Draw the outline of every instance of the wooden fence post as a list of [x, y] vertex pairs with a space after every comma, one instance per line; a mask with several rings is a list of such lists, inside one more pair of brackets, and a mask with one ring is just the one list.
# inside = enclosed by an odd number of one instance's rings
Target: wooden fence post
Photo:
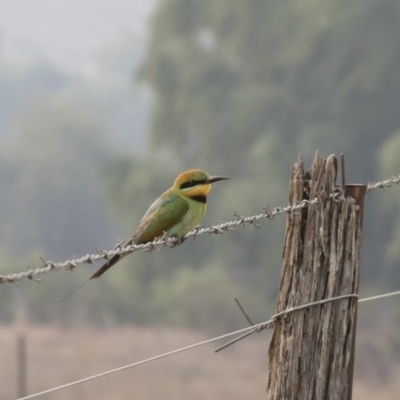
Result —
[[27, 362], [26, 357], [26, 337], [24, 333], [20, 332], [17, 336], [17, 344], [16, 342], [17, 352], [17, 394], [18, 398], [25, 397], [27, 394], [27, 370], [26, 366]]
[[[277, 311], [328, 298], [347, 294], [358, 293], [363, 203], [366, 190], [365, 185], [347, 185], [343, 187], [336, 186], [337, 162], [335, 155], [325, 160], [316, 155], [310, 171], [305, 172], [301, 158], [292, 166], [289, 194], [289, 202], [293, 205], [305, 199], [313, 199], [318, 196], [322, 201], [287, 217], [285, 240]], [[269, 378], [267, 392], [269, 400], [351, 400], [357, 311], [357, 298], [348, 298], [287, 314], [276, 322], [269, 350]], [[335, 192], [345, 195], [345, 199], [337, 201], [329, 196]]]
[[26, 325], [27, 317], [27, 312], [23, 296], [20, 290], [16, 286], [13, 293], [14, 297], [15, 315], [16, 346], [16, 371], [17, 397], [19, 398], [27, 396], [27, 334], [26, 336], [27, 329]]

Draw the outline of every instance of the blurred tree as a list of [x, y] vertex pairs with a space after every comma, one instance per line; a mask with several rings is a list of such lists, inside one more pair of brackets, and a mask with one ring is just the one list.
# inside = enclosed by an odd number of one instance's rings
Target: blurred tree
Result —
[[51, 95], [63, 89], [66, 85], [68, 81], [65, 76], [53, 67], [45, 63], [39, 63], [29, 67], [11, 63], [4, 59], [0, 55], [0, 138], [9, 138], [12, 128], [14, 122], [33, 100], [40, 96], [42, 98], [48, 95]]
[[146, 132], [148, 123], [148, 117], [150, 106], [150, 99], [149, 92], [136, 82], [132, 82], [132, 75], [135, 75], [142, 57], [144, 42], [141, 34], [125, 33], [118, 36], [100, 52], [97, 58], [97, 80], [86, 90], [86, 94], [91, 94], [90, 102], [98, 104], [109, 113], [108, 124], [113, 133], [113, 140], [120, 153], [132, 156], [132, 154], [139, 157], [148, 151]]
[[[137, 101], [120, 94], [125, 84], [120, 76], [141, 50], [136, 40], [130, 51], [126, 51], [130, 38], [121, 38], [115, 51], [107, 50], [101, 56], [107, 76], [84, 98], [97, 105], [112, 105], [120, 111], [112, 115], [122, 124], [113, 134], [130, 135], [132, 146], [124, 144], [127, 155], [105, 163], [110, 154], [103, 136], [110, 120], [96, 112], [89, 114], [76, 104], [64, 108], [57, 102], [44, 101], [23, 115], [15, 131], [19, 138], [13, 149], [0, 148], [0, 182], [3, 188], [0, 238], [7, 246], [36, 247], [49, 242], [52, 251], [68, 256], [102, 243], [115, 243], [116, 236], [104, 221], [103, 204], [96, 187], [86, 185], [96, 180], [99, 166], [104, 196], [124, 225], [123, 239], [130, 236], [150, 203], [170, 186], [177, 173], [186, 168], [199, 167], [211, 173], [225, 174], [234, 179], [212, 190], [204, 224], [232, 218], [233, 211], [243, 214], [260, 211], [264, 206], [285, 205], [290, 164], [301, 153], [309, 161], [317, 148], [324, 154], [345, 152], [348, 181], [372, 181], [379, 165], [380, 178], [400, 172], [397, 160], [400, 123], [399, 33], [400, 3], [396, 0], [312, 1], [219, 0], [162, 0], [154, 16], [146, 56], [140, 72], [141, 81], [150, 86], [154, 95], [153, 113], [149, 135], [152, 154], [132, 159], [130, 150], [144, 149], [139, 136], [141, 121], [126, 110]], [[79, 294], [88, 298], [88, 307], [72, 307], [65, 318], [100, 321], [110, 324], [117, 322], [156, 322], [162, 320], [175, 323], [205, 325], [208, 318], [217, 320], [212, 305], [221, 313], [228, 295], [246, 293], [250, 304], [263, 318], [264, 304], [273, 299], [279, 276], [284, 216], [270, 224], [264, 222], [262, 234], [239, 230], [220, 239], [203, 236], [182, 246], [150, 255], [136, 253], [123, 261], [117, 270]], [[396, 277], [397, 246], [400, 230], [397, 225], [398, 202], [394, 199], [379, 202], [374, 195], [367, 203], [364, 234], [363, 279], [372, 285], [377, 282], [377, 269], [385, 255], [392, 277]], [[225, 327], [234, 323], [235, 315], [224, 313]], [[209, 294], [209, 301], [204, 304], [207, 316], [198, 305]], [[73, 278], [64, 280], [66, 290], [73, 288]], [[0, 91], [0, 102], [8, 99], [8, 91]], [[0, 79], [0, 87], [7, 88], [7, 79]], [[146, 108], [138, 108], [138, 114], [146, 114]], [[128, 130], [126, 121], [133, 124]]]
[[356, 152], [363, 152], [371, 161], [382, 136], [389, 136], [399, 124], [400, 117], [393, 107], [399, 100], [399, 81], [397, 72], [400, 59], [400, 50], [395, 39], [399, 34], [400, 27], [396, 22], [400, 14], [400, 6], [396, 0], [359, 0], [351, 3], [323, 1], [305, 1], [299, 5], [289, 0], [277, 2], [253, 0], [244, 3], [238, 0], [224, 1], [166, 0], [162, 2], [154, 18], [148, 53], [142, 74], [143, 80], [151, 85], [156, 96], [151, 133], [153, 144], [167, 148], [176, 157], [193, 159], [231, 171], [240, 171], [248, 150], [259, 136], [268, 133], [273, 126], [284, 139], [285, 151], [293, 154], [299, 148], [309, 157], [317, 147], [330, 151], [346, 151], [350, 168], [358, 179], [371, 179], [375, 171], [375, 163], [361, 166], [351, 161]]
[[[225, 1], [163, 0], [155, 14], [146, 58], [140, 76], [154, 91], [155, 101], [150, 134], [154, 148], [164, 149], [183, 165], [197, 163], [235, 177], [235, 203], [253, 209], [259, 191], [267, 193], [260, 185], [260, 177], [270, 182], [266, 203], [276, 193], [283, 194], [287, 178], [273, 176], [279, 171], [285, 171], [300, 151], [309, 160], [317, 148], [325, 154], [345, 152], [348, 180], [371, 181], [376, 177], [377, 165], [375, 155], [383, 140], [390, 137], [400, 126], [400, 115], [397, 110], [400, 99], [400, 48], [397, 42], [400, 32], [400, 3], [396, 0], [357, 0], [350, 3], [342, 1], [306, 1], [299, 4], [294, 1], [234, 0]], [[383, 258], [384, 246], [373, 246], [374, 236], [366, 234], [365, 241], [367, 254], [364, 258], [366, 277], [373, 278], [376, 263]], [[274, 162], [261, 162], [275, 154]], [[255, 150], [258, 154], [257, 165], [252, 158]], [[372, 224], [381, 216], [375, 212]], [[274, 141], [262, 140], [271, 136], [276, 137]], [[245, 203], [246, 191], [250, 193]]]
[[[380, 238], [384, 244], [383, 246], [385, 250], [387, 267], [382, 275], [382, 279], [385, 283], [391, 285], [395, 281], [395, 288], [400, 278], [399, 263], [400, 265], [400, 250], [399, 246], [400, 240], [400, 221], [398, 217], [400, 214], [400, 200], [398, 195], [394, 193], [388, 193], [382, 198], [380, 202], [383, 206], [384, 211], [378, 226]], [[391, 176], [399, 174], [400, 168], [400, 129], [390, 138], [385, 141], [382, 146], [378, 156], [381, 178], [385, 179]], [[384, 229], [380, 228], [382, 226], [386, 227]]]
[[108, 160], [110, 152], [107, 148], [102, 119], [99, 113], [59, 100], [49, 98], [35, 104], [23, 115], [14, 130], [15, 141], [3, 149], [3, 167], [0, 173], [0, 180], [3, 190], [2, 200], [0, 238], [3, 246], [14, 252], [27, 252], [31, 249], [40, 248], [45, 249], [48, 256], [61, 258], [86, 251], [96, 245], [108, 242], [116, 228], [110, 220], [99, 190], [98, 179], [98, 168]]

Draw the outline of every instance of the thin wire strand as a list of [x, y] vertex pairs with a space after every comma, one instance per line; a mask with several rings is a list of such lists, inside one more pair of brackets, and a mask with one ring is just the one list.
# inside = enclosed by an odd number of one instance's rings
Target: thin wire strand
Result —
[[[57, 391], [66, 388], [92, 380], [137, 366], [145, 364], [160, 359], [205, 345], [221, 339], [245, 332], [246, 331], [255, 328], [252, 326], [240, 330], [222, 335], [218, 337], [213, 338], [191, 345], [159, 355], [149, 358], [121, 367], [92, 376], [69, 383], [24, 397], [16, 400], [25, 400], [34, 398], [39, 396]], [[262, 326], [265, 322], [255, 325], [256, 326]]]
[[400, 295], [400, 291], [394, 291], [396, 292], [392, 292], [384, 294], [374, 296], [362, 299], [359, 300], [360, 303], [370, 301], [384, 298], [388, 297], [397, 296], [395, 295]]
[[[292, 308], [276, 314], [269, 320], [258, 324], [235, 331], [194, 344], [184, 347], [165, 353], [130, 364], [98, 374], [72, 382], [30, 395], [17, 399], [18, 400], [26, 400], [35, 398], [45, 394], [51, 393], [60, 390], [109, 375], [118, 372], [154, 361], [202, 346], [228, 337], [258, 329], [269, 324], [274, 322], [279, 317], [283, 315], [317, 305], [321, 305], [330, 302], [350, 298], [358, 298], [358, 295], [354, 294], [348, 294], [307, 304]], [[365, 302], [393, 296], [400, 295], [400, 291], [388, 293], [357, 300], [359, 302]]]
[[[274, 321], [265, 325], [266, 326], [259, 327], [238, 337], [226, 343], [220, 347], [215, 350], [216, 353], [232, 345], [256, 332], [260, 332], [261, 330], [266, 329], [273, 327]], [[385, 294], [379, 295], [358, 300], [360, 303], [363, 302], [380, 299], [397, 295], [400, 295], [400, 291], [396, 291], [398, 292], [393, 292]], [[245, 315], [247, 320], [253, 325], [249, 320], [247, 315], [244, 310], [241, 306], [237, 299], [235, 299], [239, 306], [241, 310]], [[309, 305], [323, 304], [329, 301], [323, 300]], [[288, 309], [281, 314], [285, 314], [291, 311], [291, 309]], [[344, 295], [343, 298], [352, 297], [348, 295]], [[302, 309], [302, 306], [296, 308], [296, 310]], [[279, 315], [280, 314], [275, 314], [275, 320]]]
[[[214, 351], [217, 352], [247, 337], [256, 332], [260, 332], [262, 330], [272, 328], [276, 320], [280, 317], [287, 314], [304, 309], [319, 305], [321, 305], [335, 301], [349, 298], [353, 298], [358, 299], [359, 296], [356, 294], [346, 294], [348, 295], [343, 295], [321, 300], [287, 309], [276, 314], [268, 321], [264, 325], [260, 326], [262, 327], [253, 325], [253, 330], [242, 335], [226, 343]], [[243, 313], [245, 311], [241, 309]]]
[[[220, 347], [215, 350], [216, 353], [243, 339], [247, 337], [256, 332], [259, 332], [264, 329], [268, 329], [274, 326], [272, 325], [278, 317], [291, 311], [293, 311], [292, 308], [284, 311], [280, 314], [276, 314], [273, 322], [269, 322], [269, 323], [261, 327], [259, 327], [236, 338], [226, 343]], [[380, 299], [397, 295], [400, 295], [400, 291], [396, 291], [398, 292], [393, 292], [385, 294], [379, 295], [358, 300], [359, 303], [363, 302]], [[302, 307], [303, 306], [296, 307], [295, 310], [299, 310], [308, 306], [327, 303], [333, 299], [327, 299], [329, 300], [323, 300], [318, 302], [312, 303]], [[238, 304], [242, 312], [245, 316], [248, 321], [253, 325], [251, 321], [249, 321], [248, 317], [244, 310], [236, 298], [234, 299]], [[352, 297], [356, 297], [356, 295], [351, 296], [349, 295], [345, 295], [341, 298]], [[341, 299], [339, 297], [334, 299]]]
[[[18, 273], [13, 273], [0, 275], [0, 283], [14, 283], [22, 279], [39, 280], [36, 276], [53, 271], [70, 271], [82, 264], [94, 264], [99, 260], [107, 260], [117, 254], [124, 256], [139, 250], [150, 252], [156, 248], [172, 247], [182, 243], [173, 238], [164, 237], [145, 244], [123, 246], [119, 243], [114, 250], [108, 251], [97, 251], [97, 254], [87, 254], [83, 257], [77, 258], [63, 262], [56, 263], [51, 261], [45, 261], [43, 266], [35, 269], [31, 269]], [[207, 233], [210, 234], [222, 234], [227, 231], [232, 231], [235, 227], [248, 224], [259, 227], [257, 221], [261, 219], [267, 219], [272, 220], [276, 215], [283, 214], [293, 214], [299, 210], [319, 203], [320, 199], [317, 197], [312, 200], [304, 200], [292, 206], [283, 207], [279, 206], [271, 209], [265, 208], [264, 212], [256, 215], [250, 215], [245, 217], [235, 212], [236, 220], [225, 222], [209, 227], [199, 226], [184, 236], [186, 239], [192, 236], [195, 238], [199, 235]], [[380, 188], [387, 188], [400, 183], [400, 175], [396, 175], [386, 180], [367, 184], [367, 192]], [[332, 193], [330, 198], [338, 201], [343, 198], [336, 193]]]

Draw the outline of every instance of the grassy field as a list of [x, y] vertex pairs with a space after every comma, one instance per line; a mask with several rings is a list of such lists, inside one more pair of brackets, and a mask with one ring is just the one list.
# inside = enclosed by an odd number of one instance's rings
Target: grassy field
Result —
[[[262, 333], [256, 338], [245, 340], [217, 354], [213, 351], [219, 344], [209, 345], [124, 371], [40, 397], [44, 400], [55, 399], [98, 399], [183, 400], [223, 400], [251, 400], [266, 399], [267, 371], [267, 355], [270, 333]], [[29, 326], [24, 329], [27, 340], [28, 393], [33, 393], [76, 380], [206, 339], [205, 335], [189, 331], [164, 328], [150, 328], [128, 327], [109, 330], [83, 329], [65, 330], [58, 327]], [[368, 350], [370, 341], [361, 337], [357, 354], [356, 376], [353, 400], [398, 400], [400, 391], [400, 366], [386, 364], [387, 360]], [[16, 343], [17, 329], [12, 327], [0, 327], [0, 399], [16, 399]]]

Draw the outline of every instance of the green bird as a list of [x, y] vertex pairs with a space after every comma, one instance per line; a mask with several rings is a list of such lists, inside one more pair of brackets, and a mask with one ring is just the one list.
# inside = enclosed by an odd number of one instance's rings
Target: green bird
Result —
[[[211, 184], [218, 181], [229, 179], [228, 177], [220, 176], [210, 176], [204, 171], [197, 169], [181, 172], [175, 180], [173, 186], [161, 195], [149, 208], [141, 220], [138, 227], [131, 238], [126, 245], [137, 244], [143, 244], [152, 241], [165, 233], [170, 237], [174, 237], [181, 239], [191, 230], [199, 224], [207, 208], [207, 196], [211, 189]], [[117, 254], [108, 260], [90, 279], [98, 278], [125, 256]]]

